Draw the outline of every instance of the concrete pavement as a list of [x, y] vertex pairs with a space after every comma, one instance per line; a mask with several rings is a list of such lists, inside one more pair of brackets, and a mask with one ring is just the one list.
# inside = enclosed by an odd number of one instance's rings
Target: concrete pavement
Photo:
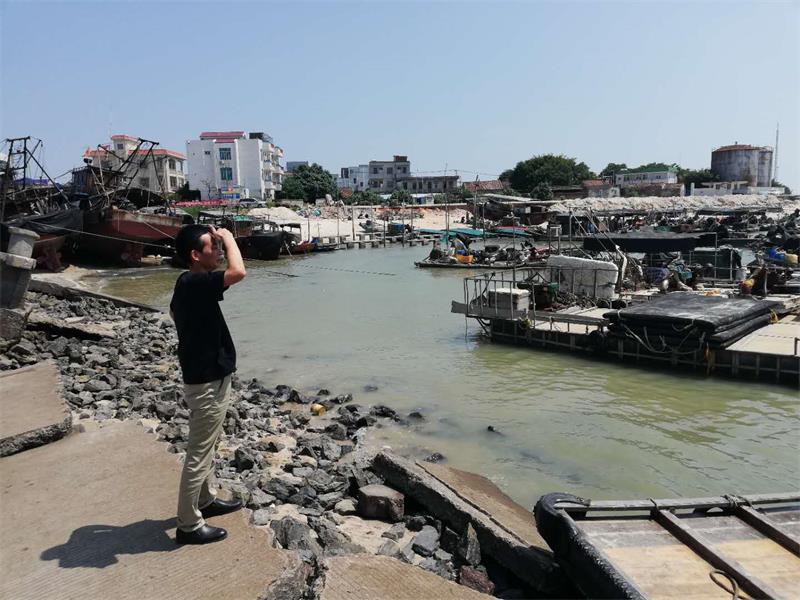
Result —
[[51, 361], [44, 361], [31, 366], [0, 373], [0, 456], [6, 456], [59, 439], [71, 430], [71, 414], [61, 394], [61, 385], [56, 365]]
[[176, 499], [181, 466], [176, 456], [167, 452], [165, 446], [133, 422], [115, 422], [93, 431], [73, 435], [53, 443], [0, 459], [0, 469], [3, 543], [0, 552], [0, 598], [17, 600], [46, 598], [79, 599], [226, 599], [290, 597], [291, 590], [304, 586], [307, 569], [295, 553], [272, 548], [267, 534], [248, 525], [245, 511], [211, 519], [212, 524], [225, 527], [230, 532], [227, 540], [206, 546], [178, 546], [174, 543]]

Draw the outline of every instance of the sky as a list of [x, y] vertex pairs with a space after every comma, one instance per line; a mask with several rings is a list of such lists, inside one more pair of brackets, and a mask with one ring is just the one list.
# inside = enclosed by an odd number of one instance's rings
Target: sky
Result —
[[800, 190], [800, 2], [593, 2], [203, 2], [58, 2], [0, 0], [0, 137], [30, 135], [44, 140], [44, 164], [53, 177], [81, 163], [82, 152], [118, 132], [160, 141], [161, 146], [185, 153], [185, 142], [208, 130], [265, 131], [285, 150], [285, 159], [318, 162], [336, 175], [341, 167], [408, 154], [414, 172], [457, 171], [465, 180], [490, 179], [517, 162], [545, 152], [573, 156], [599, 172], [609, 161], [633, 166], [655, 161], [708, 169], [712, 149], [732, 142], [774, 146], [776, 125], [780, 123], [779, 180]]

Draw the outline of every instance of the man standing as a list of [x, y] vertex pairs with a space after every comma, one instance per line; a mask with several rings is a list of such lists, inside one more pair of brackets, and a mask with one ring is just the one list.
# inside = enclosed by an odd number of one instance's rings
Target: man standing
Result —
[[[240, 501], [226, 501], [216, 498], [216, 492], [211, 483], [214, 455], [229, 403], [231, 375], [236, 369], [236, 354], [233, 342], [218, 303], [223, 300], [223, 293], [230, 286], [243, 280], [247, 273], [239, 250], [231, 231], [200, 225], [187, 225], [176, 236], [176, 253], [190, 268], [177, 278], [170, 309], [178, 334], [178, 355], [184, 382], [185, 402], [190, 412], [189, 436], [179, 490], [176, 542], [180, 544], [204, 544], [224, 539], [228, 533], [224, 529], [207, 525], [203, 519], [241, 509]], [[222, 256], [221, 246], [227, 258], [226, 271], [217, 271]]]

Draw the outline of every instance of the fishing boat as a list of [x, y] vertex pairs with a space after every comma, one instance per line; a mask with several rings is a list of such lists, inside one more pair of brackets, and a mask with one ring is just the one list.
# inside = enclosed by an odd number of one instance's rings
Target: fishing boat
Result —
[[120, 262], [128, 266], [139, 266], [146, 249], [149, 253], [161, 254], [169, 253], [174, 239], [180, 229], [189, 219], [181, 216], [124, 210], [115, 206], [111, 206], [101, 211], [97, 222], [85, 224], [85, 235], [81, 236], [80, 245], [83, 250]]
[[265, 260], [274, 260], [278, 259], [284, 246], [290, 235], [289, 233], [269, 222], [264, 220], [258, 220], [246, 215], [213, 211], [203, 211], [198, 214], [198, 223], [212, 225], [230, 230], [240, 249], [243, 257], [250, 259]]
[[547, 494], [538, 501], [534, 510], [538, 530], [553, 551], [557, 561], [583, 594], [592, 598], [625, 598], [636, 599], [696, 598], [729, 600], [742, 597], [743, 592], [754, 598], [797, 598], [800, 579], [800, 491], [785, 494], [729, 495], [707, 498], [616, 501], [595, 501], [561, 493]]
[[[2, 163], [0, 174], [0, 251], [6, 251], [9, 238], [8, 228], [15, 227], [32, 231], [39, 236], [32, 247], [32, 257], [37, 260], [37, 266], [56, 271], [61, 269], [61, 250], [67, 239], [80, 233], [83, 228], [83, 219], [81, 209], [47, 173], [41, 165], [41, 140], [34, 142], [32, 137], [6, 139], [4, 146], [6, 158]], [[33, 164], [38, 167], [40, 177], [30, 177]]]

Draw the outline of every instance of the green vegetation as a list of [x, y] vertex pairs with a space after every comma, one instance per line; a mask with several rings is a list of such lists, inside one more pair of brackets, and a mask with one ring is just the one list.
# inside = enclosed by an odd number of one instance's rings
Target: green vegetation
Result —
[[378, 205], [382, 204], [382, 200], [379, 194], [372, 190], [368, 190], [364, 191], [356, 191], [348, 198], [343, 201], [349, 205]]
[[613, 177], [617, 173], [628, 168], [625, 163], [615, 163], [611, 162], [598, 174], [602, 177]]
[[551, 200], [553, 197], [553, 193], [551, 187], [549, 183], [545, 181], [538, 183], [530, 193], [530, 197], [533, 199], [544, 200]]
[[586, 164], [562, 155], [545, 154], [521, 161], [510, 171], [506, 171], [501, 174], [501, 179], [507, 175], [511, 188], [522, 194], [529, 194], [539, 185], [543, 183], [553, 186], [580, 185], [583, 180], [594, 178], [595, 175]]
[[338, 196], [338, 192], [334, 176], [317, 163], [310, 165], [300, 165], [293, 174], [284, 178], [281, 191], [276, 194], [277, 199], [288, 199], [303, 200], [313, 203], [316, 199], [324, 198], [326, 194], [330, 194], [335, 200]]

